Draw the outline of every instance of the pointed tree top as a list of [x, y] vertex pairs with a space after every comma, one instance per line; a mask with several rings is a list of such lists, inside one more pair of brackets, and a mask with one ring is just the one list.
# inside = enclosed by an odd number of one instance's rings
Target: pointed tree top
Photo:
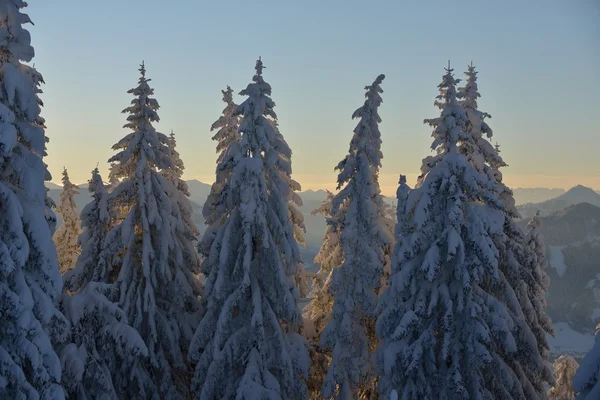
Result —
[[221, 90], [223, 96], [222, 100], [226, 103], [229, 104], [233, 104], [233, 90], [228, 84], [226, 90]]
[[104, 185], [101, 177], [99, 171], [98, 166], [96, 166], [96, 168], [92, 170], [92, 175], [88, 182], [88, 190], [91, 194], [92, 193], [99, 189], [102, 190], [103, 186]]
[[406, 184], [406, 176], [402, 174], [401, 173], [398, 183], [401, 185]]
[[144, 77], [145, 77], [146, 70], [145, 68], [145, 64], [143, 60], [140, 66], [139, 70], [143, 78]]
[[262, 74], [262, 70], [267, 67], [265, 67], [264, 68], [263, 63], [260, 56], [256, 62], [255, 68], [258, 76], [261, 76]]
[[448, 72], [446, 73], [452, 73], [453, 69], [451, 67], [451, 63], [449, 59], [448, 62], [448, 67], [444, 69]]
[[63, 185], [69, 185], [71, 184], [67, 169], [65, 168], [67, 167], [63, 167], [62, 178]]

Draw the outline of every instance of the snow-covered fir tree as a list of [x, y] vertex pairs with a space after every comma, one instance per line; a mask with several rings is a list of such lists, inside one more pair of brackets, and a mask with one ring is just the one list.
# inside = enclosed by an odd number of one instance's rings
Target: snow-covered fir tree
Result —
[[169, 154], [173, 162], [173, 168], [166, 168], [161, 171], [164, 177], [168, 179], [174, 185], [178, 188], [178, 190], [186, 196], [189, 197], [189, 190], [186, 182], [182, 178], [183, 173], [185, 168], [183, 161], [181, 160], [179, 152], [176, 149], [176, 137], [172, 129], [167, 142]]
[[595, 342], [592, 348], [584, 357], [573, 378], [573, 386], [574, 390], [578, 395], [575, 400], [594, 400], [600, 398], [600, 323], [596, 328]]
[[241, 141], [241, 136], [239, 132], [239, 125], [240, 121], [238, 116], [233, 114], [237, 107], [233, 100], [233, 89], [228, 85], [226, 90], [222, 90], [223, 97], [222, 99], [226, 106], [222, 111], [222, 115], [211, 126], [211, 132], [216, 131], [212, 139], [213, 140], [217, 141], [216, 152], [220, 154], [217, 159], [217, 164], [221, 163], [225, 158], [227, 150], [232, 143]]
[[529, 222], [527, 226], [528, 230], [525, 237], [527, 261], [525, 265], [529, 272], [526, 276], [526, 281], [528, 288], [528, 294], [533, 310], [530, 317], [531, 322], [530, 324], [535, 335], [539, 350], [542, 356], [545, 360], [549, 359], [550, 354], [550, 350], [547, 338], [547, 334], [553, 334], [554, 331], [551, 320], [546, 312], [547, 306], [547, 292], [550, 286], [550, 280], [546, 272], [548, 264], [545, 256], [546, 247], [540, 230], [541, 226], [540, 215], [539, 209], [535, 215]]
[[83, 208], [81, 215], [81, 224], [83, 231], [79, 237], [78, 242], [82, 250], [75, 267], [62, 276], [68, 293], [63, 294], [61, 309], [72, 325], [71, 334], [71, 342], [61, 352], [63, 368], [63, 385], [71, 398], [82, 399], [110, 398], [115, 399], [125, 399], [137, 392], [144, 398], [151, 398], [156, 388], [153, 382], [149, 382], [144, 364], [148, 351], [138, 332], [127, 324], [126, 316], [116, 303], [119, 298], [114, 282], [113, 265], [120, 262], [116, 254], [121, 248], [120, 238], [115, 231], [110, 231], [111, 221], [107, 190], [97, 168], [92, 171], [92, 176], [88, 183], [88, 189], [92, 195], [92, 201]]
[[[187, 389], [188, 369], [185, 356], [195, 328], [198, 324], [200, 284], [195, 275], [199, 269], [199, 257], [192, 242], [194, 236], [190, 229], [194, 222], [187, 220], [191, 212], [189, 202], [171, 181], [165, 178], [161, 171], [175, 168], [169, 149], [167, 136], [155, 130], [152, 124], [159, 121], [157, 111], [160, 105], [152, 96], [154, 91], [149, 85], [144, 64], [142, 62], [138, 86], [128, 91], [135, 97], [123, 113], [129, 114], [124, 127], [132, 131], [112, 147], [118, 153], [109, 159], [109, 163], [114, 163], [109, 174], [120, 181], [109, 195], [109, 207], [119, 212], [112, 230], [117, 232], [122, 241], [121, 262], [116, 268], [118, 275], [115, 283], [120, 291], [119, 304], [129, 322], [141, 335], [148, 350], [147, 379], [153, 379], [158, 389], [154, 396], [166, 399], [183, 398]], [[144, 396], [140, 393], [128, 394], [133, 397]]]
[[331, 360], [322, 388], [322, 396], [326, 398], [348, 399], [357, 398], [360, 389], [372, 386], [373, 370], [370, 360], [370, 352], [374, 344], [374, 334], [370, 334], [374, 325], [377, 294], [387, 257], [393, 245], [393, 233], [385, 222], [385, 209], [378, 182], [378, 173], [381, 163], [381, 136], [378, 126], [381, 120], [378, 114], [378, 108], [382, 102], [380, 94], [384, 75], [379, 75], [371, 86], [366, 86], [366, 99], [363, 105], [353, 113], [352, 117], [360, 119], [354, 131], [348, 154], [336, 167], [339, 172], [337, 183], [340, 190], [332, 199], [331, 217], [327, 219], [328, 225], [332, 225], [332, 231], [338, 230], [343, 262], [333, 267], [327, 286], [334, 299], [329, 320], [321, 335], [321, 347], [331, 351]]
[[111, 210], [108, 203], [108, 190], [100, 175], [97, 167], [92, 172], [92, 176], [88, 183], [88, 190], [91, 195], [92, 201], [83, 208], [80, 219], [82, 231], [78, 239], [78, 245], [82, 249], [74, 268], [63, 274], [63, 280], [67, 291], [73, 293], [80, 291], [90, 282], [110, 283], [114, 281], [113, 266], [121, 261], [116, 256], [121, 247], [118, 231], [111, 231]]
[[[216, 172], [216, 179], [211, 188], [210, 193], [203, 209], [203, 214], [207, 228], [206, 243], [210, 243], [214, 230], [210, 227], [217, 222], [213, 219], [221, 214], [216, 211], [216, 205], [220, 198], [220, 194], [227, 178], [231, 173], [231, 167], [223, 162], [229, 145], [242, 139], [239, 131], [240, 115], [234, 115], [237, 106], [233, 101], [232, 90], [228, 85], [226, 90], [221, 92], [226, 106], [219, 118], [211, 127], [211, 131], [217, 131], [211, 139], [218, 141], [216, 149], [218, 154]], [[302, 199], [294, 192], [301, 190], [300, 185], [290, 177], [291, 168], [289, 172], [281, 171], [289, 186], [293, 189], [288, 196], [289, 217], [293, 225], [295, 238], [299, 244], [306, 245], [304, 238], [305, 229], [303, 216], [298, 207], [302, 207]], [[281, 156], [289, 159], [291, 165], [291, 152], [278, 128], [278, 123], [276, 119], [266, 118], [276, 133], [278, 144], [277, 148], [281, 152]], [[296, 285], [303, 299], [308, 293], [308, 285], [302, 263], [299, 261], [296, 274]], [[199, 247], [200, 253], [204, 255], [207, 251], [200, 242]], [[218, 229], [218, 225], [213, 229]]]
[[512, 370], [509, 361], [518, 352], [517, 341], [513, 334], [515, 323], [504, 301], [517, 302], [516, 297], [499, 268], [499, 254], [495, 239], [503, 234], [504, 206], [496, 194], [492, 182], [477, 170], [459, 147], [465, 143], [474, 146], [473, 136], [464, 130], [468, 116], [456, 99], [456, 82], [449, 66], [439, 87], [440, 93], [434, 105], [441, 109], [440, 117], [424, 121], [434, 128], [432, 148], [437, 154], [425, 158], [416, 187], [409, 192], [406, 206], [407, 234], [400, 237], [395, 247], [389, 288], [382, 297], [381, 306], [382, 313], [377, 322], [377, 333], [384, 340], [378, 351], [378, 362], [382, 375], [379, 386], [380, 394], [386, 398], [395, 389], [401, 399], [522, 399], [526, 397], [517, 372]]
[[40, 115], [42, 103], [39, 97], [42, 76], [33, 68], [23, 63], [30, 62], [34, 55], [30, 34], [22, 25], [32, 22], [22, 10], [27, 4], [20, 0], [0, 0], [0, 7], [0, 146], [0, 317], [0, 399], [64, 399], [64, 392], [60, 386], [61, 376], [60, 360], [54, 348], [68, 336], [68, 323], [57, 307], [57, 301], [62, 289], [62, 284], [51, 230], [52, 212], [48, 206], [44, 181], [51, 177], [43, 161], [46, 151], [45, 121]]
[[[300, 209], [303, 205], [303, 201], [297, 192], [301, 191], [301, 185], [296, 181], [291, 178], [291, 151], [279, 129], [279, 124], [277, 119], [268, 119], [276, 132], [277, 140], [280, 144], [276, 147], [280, 150], [280, 157], [289, 160], [289, 171], [279, 171], [288, 184], [291, 190], [288, 194], [288, 214], [294, 230], [294, 236], [298, 244], [307, 247], [307, 244], [305, 239], [306, 229], [304, 222], [304, 217]], [[307, 297], [309, 289], [307, 274], [304, 269], [302, 261], [300, 259], [296, 268], [295, 283], [300, 295], [300, 298], [303, 299]]]
[[315, 257], [314, 262], [320, 265], [320, 269], [314, 276], [312, 280], [312, 288], [310, 294], [311, 301], [306, 307], [306, 318], [313, 323], [317, 341], [323, 329], [330, 319], [331, 310], [333, 305], [333, 298], [330, 293], [329, 286], [331, 271], [336, 267], [343, 263], [343, 252], [341, 246], [339, 225], [334, 222], [331, 218], [332, 202], [334, 195], [331, 191], [327, 191], [326, 199], [321, 204], [319, 208], [311, 212], [312, 216], [320, 214], [326, 218], [327, 228], [319, 251]]
[[[116, 175], [116, 174], [109, 173], [109, 178], [109, 184], [107, 188], [108, 192], [111, 192], [119, 183], [119, 179]], [[110, 163], [110, 165], [109, 172], [112, 171], [112, 170], [115, 165], [115, 163]]]
[[289, 159], [282, 158], [278, 147], [283, 144], [268, 119], [276, 119], [270, 86], [262, 77], [263, 65], [260, 59], [256, 62], [256, 73], [252, 82], [240, 94], [248, 97], [233, 113], [243, 117], [240, 125], [241, 141], [230, 143], [222, 161], [223, 168], [231, 170], [223, 187], [216, 209], [218, 224], [212, 224], [213, 233], [203, 240], [207, 255], [201, 266], [206, 278], [206, 286], [203, 301], [205, 313], [196, 333], [189, 353], [190, 359], [197, 362], [192, 388], [197, 399], [305, 399], [307, 395], [305, 383], [309, 363], [305, 340], [297, 333], [303, 323], [297, 303], [298, 292], [293, 283], [299, 258], [299, 252], [288, 213], [287, 200], [290, 188], [280, 171], [290, 171]]
[[74, 267], [81, 249], [77, 241], [81, 231], [79, 214], [77, 211], [74, 197], [79, 194], [79, 187], [71, 182], [65, 167], [62, 174], [63, 189], [60, 195], [60, 202], [56, 209], [62, 220], [62, 224], [56, 232], [53, 237], [57, 252], [60, 271], [63, 274]]
[[[320, 338], [324, 328], [330, 319], [333, 305], [333, 298], [330, 291], [331, 271], [343, 263], [343, 253], [340, 241], [340, 230], [338, 225], [331, 221], [328, 225], [319, 251], [315, 257], [314, 262], [320, 265], [319, 271], [313, 276], [310, 294], [310, 301], [305, 308], [305, 325], [304, 336], [309, 340], [311, 363], [309, 373], [308, 387], [310, 399], [321, 399], [322, 387], [331, 358], [331, 352], [320, 347]], [[334, 195], [331, 191], [327, 191], [327, 196], [318, 209], [311, 211], [312, 215], [322, 214], [328, 220], [331, 216], [332, 202]]]
[[576, 360], [571, 355], [562, 355], [554, 361], [554, 374], [556, 379], [553, 387], [548, 391], [548, 400], [573, 400], [575, 397], [575, 393], [573, 387], [573, 378], [579, 366]]
[[[148, 378], [142, 364], [146, 362], [148, 351], [139, 333], [127, 323], [127, 319], [123, 311], [113, 299], [118, 299], [118, 293], [115, 285], [91, 281], [80, 291], [74, 294], [64, 294], [61, 304], [61, 309], [72, 325], [71, 343], [65, 346], [61, 353], [63, 372], [62, 384], [71, 399], [122, 399], [139, 398], [150, 399], [155, 398], [154, 385], [147, 385]], [[137, 393], [137, 397], [133, 397], [131, 393]]]
[[237, 106], [233, 100], [233, 90], [227, 85], [227, 90], [221, 91], [223, 95], [223, 101], [226, 105], [221, 115], [211, 126], [211, 131], [217, 131], [211, 139], [217, 141], [216, 152], [218, 153], [216, 171], [216, 181], [211, 185], [211, 190], [204, 204], [202, 211], [206, 228], [206, 231], [198, 245], [198, 250], [204, 257], [208, 256], [210, 250], [210, 246], [225, 217], [220, 208], [220, 202], [222, 202], [221, 194], [228, 179], [232, 172], [232, 163], [226, 161], [227, 150], [233, 143], [237, 143], [241, 140], [241, 136], [239, 132], [239, 115], [233, 115]]
[[[480, 96], [477, 83], [477, 72], [471, 62], [466, 73], [467, 79], [465, 87], [459, 89], [457, 96], [466, 112], [465, 131], [472, 136], [472, 142], [464, 141], [460, 144], [460, 148], [478, 172], [493, 185], [493, 190], [502, 203], [502, 209], [505, 217], [502, 236], [498, 237], [495, 242], [500, 254], [500, 268], [511, 290], [515, 292], [517, 301], [510, 296], [501, 299], [507, 306], [516, 324], [513, 330], [519, 350], [515, 357], [511, 357], [509, 362], [519, 378], [527, 399], [545, 399], [547, 386], [552, 383], [553, 378], [551, 365], [549, 361], [549, 348], [546, 334], [553, 334], [552, 324], [546, 313], [545, 293], [549, 286], [549, 280], [544, 270], [543, 242], [535, 244], [526, 241], [542, 241], [541, 236], [536, 230], [535, 239], [528, 239], [516, 222], [520, 216], [516, 208], [512, 190], [504, 184], [500, 168], [507, 166], [496, 147], [492, 146], [488, 140], [493, 134], [492, 130], [486, 122], [490, 115], [479, 110], [477, 101]], [[482, 201], [489, 203], [484, 197]]]

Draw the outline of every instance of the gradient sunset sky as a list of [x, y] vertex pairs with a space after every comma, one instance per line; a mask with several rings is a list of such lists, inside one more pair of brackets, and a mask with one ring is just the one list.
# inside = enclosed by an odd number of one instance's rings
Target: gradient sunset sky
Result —
[[349, 117], [364, 102], [364, 88], [383, 72], [386, 76], [380, 114], [384, 156], [381, 183], [384, 194], [395, 193], [399, 173], [407, 174], [411, 185], [419, 171], [422, 158], [430, 154], [431, 129], [422, 122], [440, 113], [432, 104], [448, 59], [461, 79], [471, 59], [479, 69], [480, 108], [493, 116], [489, 122], [509, 168], [504, 169], [505, 180], [511, 187], [570, 187], [580, 183], [600, 191], [600, 124], [600, 4], [597, 0], [411, 1], [343, 1], [339, 0], [265, 1], [160, 1], [152, 0], [60, 1], [31, 0], [26, 10], [36, 26], [28, 26], [36, 52], [35, 65], [46, 79], [42, 96], [50, 140], [47, 160], [54, 182], [60, 183], [62, 167], [66, 166], [74, 183], [86, 182], [97, 162], [105, 179], [112, 145], [125, 135], [123, 110], [132, 98], [125, 92], [137, 84], [139, 63], [144, 60], [160, 106], [158, 131], [176, 131], [179, 151], [186, 166], [185, 178], [213, 182], [216, 155], [210, 127], [224, 107], [220, 90], [230, 85], [237, 93], [251, 81], [255, 60], [261, 55], [265, 66], [264, 79], [271, 84], [281, 131], [293, 150], [293, 176], [305, 189], [334, 188], [336, 176], [333, 167], [345, 156], [355, 123]]

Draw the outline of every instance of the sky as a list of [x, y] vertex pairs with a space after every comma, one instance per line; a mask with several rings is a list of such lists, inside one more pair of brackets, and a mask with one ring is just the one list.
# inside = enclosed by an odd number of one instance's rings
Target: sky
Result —
[[422, 159], [430, 154], [431, 129], [422, 121], [440, 114], [433, 104], [448, 59], [460, 79], [471, 60], [479, 71], [480, 109], [493, 115], [489, 123], [508, 166], [502, 174], [510, 187], [534, 187], [569, 188], [580, 183], [600, 191], [600, 129], [597, 116], [600, 109], [600, 4], [599, 0], [409, 1], [304, 0], [300, 1], [208, 1], [180, 0], [172, 3], [157, 0], [53, 1], [31, 0], [25, 10], [36, 25], [29, 27], [36, 53], [33, 63], [45, 78], [43, 115], [50, 140], [46, 161], [57, 184], [64, 166], [74, 183], [84, 183], [97, 163], [105, 178], [112, 145], [125, 135], [125, 115], [120, 113], [133, 99], [126, 91], [137, 85], [139, 64], [143, 60], [160, 106], [158, 130], [167, 133], [173, 128], [186, 169], [184, 178], [213, 183], [216, 155], [210, 127], [224, 108], [221, 91], [229, 84], [237, 94], [251, 82], [256, 58], [261, 57], [266, 67], [263, 76], [271, 86], [281, 131], [293, 151], [293, 176], [305, 189], [334, 188], [336, 181], [335, 165], [345, 156], [356, 122], [351, 119], [353, 111], [364, 103], [364, 88], [383, 72], [385, 76], [380, 110], [383, 159], [380, 180], [384, 194], [395, 194], [399, 173], [407, 175], [410, 185], [418, 175]]

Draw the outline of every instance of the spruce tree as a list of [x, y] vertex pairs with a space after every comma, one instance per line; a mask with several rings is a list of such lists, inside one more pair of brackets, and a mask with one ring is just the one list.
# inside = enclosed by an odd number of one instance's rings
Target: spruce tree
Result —
[[378, 351], [378, 362], [382, 374], [379, 384], [380, 393], [386, 398], [395, 389], [402, 399], [524, 399], [525, 395], [516, 372], [512, 370], [508, 359], [514, 358], [518, 350], [513, 331], [515, 323], [503, 300], [517, 301], [499, 266], [499, 251], [495, 243], [502, 234], [504, 219], [503, 205], [486, 175], [480, 174], [460, 148], [464, 143], [474, 147], [473, 136], [465, 131], [467, 116], [456, 97], [456, 82], [449, 66], [439, 87], [440, 93], [434, 105], [441, 109], [440, 117], [424, 121], [434, 128], [432, 148], [437, 155], [425, 157], [416, 187], [409, 192], [405, 212], [407, 225], [400, 225], [406, 234], [400, 236], [394, 251], [390, 286], [381, 299], [381, 314], [377, 322], [377, 333], [384, 340]]
[[384, 75], [380, 75], [366, 90], [364, 105], [353, 113], [352, 118], [359, 118], [349, 149], [349, 153], [335, 168], [339, 171], [337, 189], [341, 190], [332, 198], [331, 218], [326, 221], [339, 231], [339, 238], [344, 261], [332, 269], [329, 287], [333, 300], [330, 319], [321, 335], [321, 346], [331, 351], [331, 360], [322, 389], [322, 396], [326, 398], [348, 399], [357, 397], [360, 389], [370, 387], [373, 377], [370, 355], [375, 339], [371, 331], [374, 324], [377, 295], [386, 260], [394, 241], [392, 232], [385, 222], [385, 209], [378, 182], [378, 173], [381, 163], [381, 136], [378, 125], [381, 121], [377, 110], [382, 101], [380, 94]]
[[596, 328], [595, 342], [592, 348], [584, 357], [573, 378], [573, 386], [575, 391], [578, 395], [575, 400], [594, 400], [600, 398], [600, 323]]
[[75, 293], [83, 289], [89, 282], [112, 283], [114, 274], [114, 266], [120, 262], [116, 256], [121, 246], [118, 231], [112, 229], [111, 210], [108, 203], [108, 189], [105, 185], [97, 168], [92, 171], [92, 176], [88, 183], [88, 189], [93, 200], [84, 207], [81, 213], [81, 226], [83, 230], [78, 239], [78, 244], [81, 248], [81, 253], [78, 258], [74, 268], [64, 274], [63, 279], [66, 290], [71, 293]]
[[0, 0], [0, 7], [0, 96], [0, 317], [0, 399], [63, 399], [65, 394], [61, 387], [61, 364], [54, 348], [67, 337], [68, 329], [67, 321], [57, 308], [57, 303], [62, 287], [55, 248], [52, 239], [53, 214], [49, 206], [43, 181], [52, 179], [42, 159], [46, 154], [45, 120], [40, 116], [42, 101], [38, 96], [43, 78], [33, 67], [26, 65], [34, 56], [30, 35], [23, 25], [32, 22], [22, 10], [27, 4], [20, 0]]
[[120, 236], [116, 235], [117, 231], [111, 229], [111, 211], [108, 204], [108, 193], [97, 168], [92, 171], [92, 176], [88, 183], [88, 189], [92, 195], [92, 201], [83, 208], [81, 215], [81, 224], [83, 231], [79, 237], [78, 242], [82, 250], [75, 267], [63, 275], [67, 293], [63, 294], [61, 309], [72, 325], [71, 334], [71, 342], [60, 352], [63, 365], [63, 385], [70, 397], [79, 399], [107, 397], [117, 399], [126, 399], [136, 394], [141, 398], [152, 398], [157, 386], [146, 376], [145, 364], [148, 351], [139, 333], [128, 324], [126, 316], [116, 303], [119, 298], [117, 289], [114, 283], [114, 266], [119, 264], [117, 253], [120, 249]]
[[280, 171], [289, 171], [289, 159], [280, 157], [280, 146], [284, 144], [268, 120], [277, 118], [271, 98], [271, 87], [262, 77], [263, 65], [260, 59], [256, 62], [256, 73], [252, 82], [240, 94], [248, 97], [236, 110], [234, 114], [243, 117], [240, 125], [241, 141], [230, 143], [221, 164], [231, 170], [223, 187], [217, 209], [218, 228], [213, 224], [214, 233], [204, 241], [208, 255], [201, 265], [206, 278], [206, 286], [203, 301], [205, 313], [193, 340], [189, 355], [197, 364], [191, 387], [197, 399], [235, 399], [266, 398], [305, 399], [307, 394], [304, 382], [309, 367], [305, 341], [298, 333], [303, 321], [297, 304], [298, 292], [294, 285], [294, 278], [299, 257], [298, 248], [288, 214], [287, 199], [290, 189]]
[[[152, 96], [154, 91], [149, 85], [144, 64], [142, 62], [138, 86], [128, 91], [135, 97], [123, 113], [129, 114], [124, 127], [132, 131], [112, 147], [118, 153], [109, 159], [109, 163], [113, 163], [110, 174], [120, 182], [109, 195], [110, 208], [118, 211], [114, 227], [122, 241], [121, 262], [117, 269], [118, 275], [115, 282], [119, 291], [119, 304], [128, 320], [142, 337], [148, 350], [147, 379], [154, 378], [158, 391], [152, 395], [167, 399], [183, 398], [186, 391], [188, 368], [185, 355], [198, 320], [200, 284], [195, 275], [199, 268], [199, 258], [191, 242], [190, 221], [186, 221], [191, 212], [182, 208], [191, 206], [174, 184], [163, 176], [162, 171], [175, 168], [168, 146], [168, 137], [154, 129], [153, 124], [159, 121], [157, 111], [160, 105]], [[133, 397], [142, 395], [134, 392]]]
[[147, 361], [148, 350], [138, 332], [127, 323], [126, 315], [114, 300], [118, 298], [118, 293], [115, 285], [90, 281], [78, 293], [62, 295], [61, 309], [72, 325], [71, 339], [61, 352], [61, 359], [63, 367], [63, 377], [62, 384], [71, 399], [118, 399], [125, 400], [133, 398], [146, 399], [156, 398], [156, 386], [149, 384], [143, 364]]
[[548, 395], [549, 400], [573, 400], [575, 397], [575, 393], [573, 387], [573, 378], [579, 366], [576, 360], [571, 355], [562, 355], [554, 361], [554, 374], [556, 378], [554, 386], [549, 390]]
[[183, 173], [185, 168], [183, 161], [181, 160], [179, 152], [176, 149], [176, 139], [173, 130], [171, 130], [167, 143], [169, 154], [172, 160], [173, 164], [173, 168], [169, 168], [162, 170], [162, 175], [166, 178], [183, 194], [187, 197], [190, 196], [188, 187], [186, 182], [182, 178]]
[[315, 257], [314, 262], [320, 265], [319, 271], [313, 276], [309, 302], [305, 309], [306, 328], [304, 332], [305, 337], [309, 340], [311, 361], [308, 385], [310, 399], [320, 399], [323, 384], [331, 358], [331, 352], [320, 347], [320, 338], [324, 328], [330, 320], [333, 303], [333, 298], [330, 291], [331, 277], [332, 270], [343, 263], [343, 253], [340, 241], [340, 232], [339, 225], [330, 220], [331, 216], [332, 202], [334, 195], [331, 191], [327, 191], [327, 196], [318, 209], [311, 211], [312, 215], [322, 214], [329, 222], [320, 249]]
[[[301, 184], [291, 178], [291, 157], [292, 153], [279, 129], [278, 119], [268, 119], [268, 121], [273, 127], [275, 131], [277, 140], [279, 143], [277, 147], [281, 158], [289, 160], [289, 170], [283, 170], [277, 167], [281, 175], [291, 189], [288, 193], [287, 199], [288, 205], [288, 216], [293, 227], [294, 237], [299, 245], [307, 247], [305, 239], [306, 228], [304, 222], [304, 218], [300, 208], [304, 204], [297, 192], [301, 191]], [[302, 260], [298, 257], [296, 268], [295, 281], [295, 285], [299, 292], [300, 298], [304, 299], [308, 296], [309, 288], [307, 277]]]
[[547, 334], [554, 334], [552, 322], [546, 312], [547, 306], [547, 292], [550, 286], [550, 280], [546, 272], [548, 264], [545, 256], [546, 248], [543, 237], [540, 231], [541, 225], [539, 209], [527, 225], [528, 230], [525, 237], [526, 251], [526, 255], [529, 257], [526, 263], [528, 270], [527, 278], [528, 294], [531, 304], [532, 311], [528, 315], [533, 332], [535, 334], [538, 347], [540, 353], [545, 360], [548, 360], [550, 356], [550, 349], [547, 338]]
[[[520, 216], [516, 208], [512, 190], [503, 183], [501, 168], [507, 165], [499, 154], [498, 147], [494, 148], [488, 140], [493, 134], [492, 130], [486, 122], [490, 115], [479, 110], [477, 101], [480, 96], [477, 83], [477, 72], [471, 62], [466, 73], [467, 80], [465, 87], [459, 89], [457, 96], [466, 113], [465, 131], [472, 136], [472, 142], [462, 142], [460, 148], [478, 172], [490, 182], [496, 195], [502, 202], [502, 209], [505, 215], [503, 234], [496, 242], [500, 255], [500, 269], [505, 277], [510, 288], [507, 292], [514, 291], [518, 301], [513, 301], [512, 296], [501, 299], [507, 306], [515, 321], [514, 334], [517, 339], [519, 351], [515, 358], [511, 357], [512, 368], [518, 376], [528, 399], [545, 399], [547, 386], [553, 382], [551, 365], [549, 361], [549, 348], [546, 334], [553, 334], [552, 324], [546, 313], [545, 293], [549, 286], [549, 281], [541, 265], [536, 264], [544, 260], [535, 254], [535, 246], [528, 245], [526, 235], [517, 224], [517, 220]], [[541, 240], [541, 235], [536, 233], [536, 240]]]
[[54, 242], [56, 246], [60, 271], [63, 274], [74, 267], [81, 250], [77, 240], [81, 232], [79, 212], [78, 214], [74, 198], [79, 194], [79, 187], [71, 183], [65, 167], [62, 174], [63, 189], [60, 195], [60, 202], [56, 209], [62, 220], [62, 224], [56, 232], [53, 237]]
[[226, 160], [227, 150], [233, 143], [238, 143], [241, 138], [239, 131], [239, 116], [233, 114], [237, 106], [233, 101], [232, 90], [228, 85], [226, 91], [221, 91], [223, 95], [223, 100], [227, 106], [223, 109], [222, 115], [211, 125], [211, 131], [217, 131], [211, 139], [217, 141], [216, 152], [219, 154], [217, 158], [216, 177], [202, 211], [206, 228], [204, 235], [198, 245], [198, 250], [204, 257], [208, 256], [210, 243], [214, 240], [214, 236], [220, 227], [223, 215], [221, 209], [221, 195], [225, 184], [232, 171], [232, 164]]

